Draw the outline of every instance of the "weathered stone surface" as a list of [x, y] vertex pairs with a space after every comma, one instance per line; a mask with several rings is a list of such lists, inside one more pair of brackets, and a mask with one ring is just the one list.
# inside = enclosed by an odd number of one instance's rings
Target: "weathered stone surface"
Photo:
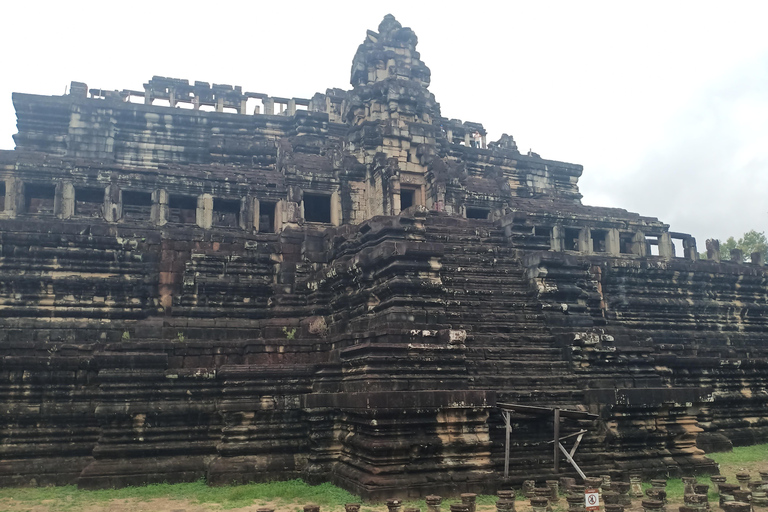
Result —
[[[511, 135], [488, 143], [482, 124], [443, 118], [413, 32], [388, 15], [376, 32], [369, 31], [353, 59], [350, 90], [329, 89], [308, 99], [275, 97], [226, 85], [153, 77], [141, 91], [103, 91], [75, 82], [65, 96], [14, 94], [18, 125], [15, 150], [0, 153], [0, 485], [71, 484], [92, 488], [205, 479], [212, 484], [301, 477], [312, 482], [330, 480], [369, 499], [496, 491], [504, 465], [504, 431], [497, 401], [592, 411], [600, 419], [563, 422], [561, 435], [587, 430], [576, 457], [589, 476], [641, 471], [647, 476], [717, 471], [701, 450], [768, 440], [768, 344], [768, 284], [761, 256], [747, 264], [720, 257], [718, 241], [707, 242], [708, 261], [697, 261], [696, 241], [656, 219], [618, 209], [583, 206], [578, 188], [581, 166], [520, 153]], [[551, 427], [538, 418], [515, 414], [510, 481], [552, 479]]]

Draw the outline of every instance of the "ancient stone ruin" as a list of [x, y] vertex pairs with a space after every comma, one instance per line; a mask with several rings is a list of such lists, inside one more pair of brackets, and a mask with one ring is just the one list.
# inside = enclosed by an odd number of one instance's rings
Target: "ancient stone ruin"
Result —
[[[311, 482], [331, 481], [368, 499], [496, 490], [503, 482], [506, 427], [498, 403], [593, 413], [561, 420], [560, 436], [587, 430], [575, 459], [588, 476], [639, 472], [669, 475], [716, 471], [704, 451], [768, 440], [768, 282], [760, 254], [749, 265], [720, 255], [716, 241], [708, 244], [709, 259], [699, 262], [695, 240], [654, 219], [620, 209], [583, 206], [577, 184], [583, 167], [519, 152], [511, 135], [489, 142], [482, 124], [445, 118], [429, 89], [430, 71], [416, 50], [417, 36], [388, 15], [375, 32], [369, 30], [353, 59], [350, 90], [330, 89], [309, 99], [276, 97], [228, 86], [154, 76], [141, 90], [106, 91], [74, 82], [65, 96], [13, 94], [18, 120], [15, 151], [0, 151], [0, 485], [75, 484], [87, 488], [205, 479], [212, 484], [301, 477]], [[510, 482], [553, 477], [552, 417], [511, 413]], [[576, 475], [562, 458], [561, 475]]]

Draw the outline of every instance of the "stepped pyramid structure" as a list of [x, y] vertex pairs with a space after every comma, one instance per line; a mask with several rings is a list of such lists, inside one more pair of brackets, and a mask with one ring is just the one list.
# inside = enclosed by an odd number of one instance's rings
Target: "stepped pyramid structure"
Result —
[[[694, 239], [655, 219], [622, 210], [583, 206], [577, 185], [583, 167], [519, 152], [511, 135], [489, 142], [482, 124], [444, 118], [429, 88], [430, 72], [416, 50], [417, 36], [388, 15], [375, 32], [369, 31], [353, 58], [350, 90], [330, 89], [309, 99], [276, 97], [228, 86], [154, 76], [141, 90], [106, 91], [73, 82], [66, 96], [13, 95], [18, 121], [15, 150], [0, 155], [0, 485], [73, 484], [90, 488], [205, 479], [211, 484], [294, 478], [333, 482], [370, 499], [493, 490], [504, 482], [505, 427], [498, 404], [508, 403], [592, 414], [562, 422], [561, 435], [587, 430], [575, 459], [586, 474], [716, 472], [706, 451], [768, 439], [768, 284], [761, 254], [745, 265], [740, 254], [721, 262], [717, 242], [708, 243], [709, 260], [699, 261]], [[551, 418], [513, 413], [509, 480], [555, 477]], [[563, 460], [562, 474], [576, 474]]]

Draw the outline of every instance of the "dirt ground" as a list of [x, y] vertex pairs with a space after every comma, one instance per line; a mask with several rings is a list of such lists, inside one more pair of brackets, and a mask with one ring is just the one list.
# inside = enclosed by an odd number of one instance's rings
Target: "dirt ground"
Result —
[[[52, 500], [45, 500], [38, 504], [32, 505], [28, 502], [21, 502], [3, 498], [0, 502], [0, 512], [57, 512], [63, 510], [75, 510], [79, 512], [206, 512], [226, 510], [236, 512], [255, 512], [260, 508], [265, 507], [274, 508], [275, 512], [301, 512], [306, 503], [286, 502], [282, 500], [271, 502], [260, 500], [247, 507], [224, 509], [220, 504], [200, 504], [182, 500], [160, 499], [146, 500], [124, 499], [107, 501], [70, 509], [66, 504]], [[361, 512], [387, 512], [386, 504], [378, 505], [365, 505], [361, 508]], [[516, 501], [516, 511], [521, 512], [530, 512], [530, 504], [526, 501]], [[626, 512], [643, 512], [639, 499], [634, 499], [632, 506]], [[561, 498], [557, 506], [553, 507], [553, 512], [564, 512], [567, 508], [564, 498]], [[476, 512], [496, 512], [495, 507], [491, 505], [479, 505]], [[671, 502], [667, 506], [667, 511], [674, 511], [684, 503]], [[321, 512], [344, 512], [343, 507], [338, 507], [338, 511], [321, 508]], [[443, 506], [441, 510], [445, 512], [449, 512], [448, 506]]]

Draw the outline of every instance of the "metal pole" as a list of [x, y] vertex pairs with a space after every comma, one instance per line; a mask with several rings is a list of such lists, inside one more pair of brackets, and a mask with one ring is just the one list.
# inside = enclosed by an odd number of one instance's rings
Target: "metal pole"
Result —
[[560, 411], [558, 408], [554, 408], [554, 470], [555, 474], [559, 473], [559, 449], [560, 423]]
[[507, 411], [502, 411], [503, 416], [505, 423], [506, 436], [505, 451], [505, 455], [504, 478], [508, 478], [509, 467], [510, 451], [511, 426], [510, 413]]

